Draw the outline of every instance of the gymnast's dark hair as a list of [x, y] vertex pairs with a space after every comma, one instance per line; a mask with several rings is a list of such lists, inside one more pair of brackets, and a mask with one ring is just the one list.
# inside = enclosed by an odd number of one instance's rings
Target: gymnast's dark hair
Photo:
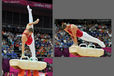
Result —
[[59, 26], [60, 30], [64, 30], [65, 29], [67, 24], [65, 23], [61, 23], [63, 24]]
[[34, 32], [33, 28], [29, 28], [29, 30], [28, 28], [29, 32]]

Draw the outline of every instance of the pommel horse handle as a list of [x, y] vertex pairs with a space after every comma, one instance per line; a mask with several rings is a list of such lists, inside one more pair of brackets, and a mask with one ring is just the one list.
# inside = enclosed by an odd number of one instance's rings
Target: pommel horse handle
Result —
[[[29, 57], [27, 56], [23, 57], [26, 58], [29, 60]], [[19, 59], [22, 60], [22, 57]]]

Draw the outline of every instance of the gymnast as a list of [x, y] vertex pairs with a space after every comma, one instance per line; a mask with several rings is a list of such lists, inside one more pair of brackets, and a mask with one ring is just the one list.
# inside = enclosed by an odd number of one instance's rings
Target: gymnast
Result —
[[74, 43], [73, 45], [76, 45], [74, 46], [78, 45], [77, 38], [78, 37], [83, 40], [90, 42], [96, 43], [100, 45], [100, 46], [104, 48], [105, 46], [104, 42], [103, 42], [96, 38], [90, 35], [85, 32], [80, 30], [76, 25], [72, 24], [61, 23], [63, 24], [60, 26], [61, 31], [62, 30], [65, 30], [71, 37]]
[[22, 40], [21, 38], [22, 42], [22, 58], [26, 57], [25, 56], [24, 54], [25, 44], [29, 46], [29, 44], [30, 46], [33, 40], [32, 37], [32, 33], [34, 32], [33, 28], [31, 26], [35, 24], [38, 24], [39, 20], [38, 18], [36, 21], [32, 22], [27, 24], [26, 28], [23, 33], [22, 36]]

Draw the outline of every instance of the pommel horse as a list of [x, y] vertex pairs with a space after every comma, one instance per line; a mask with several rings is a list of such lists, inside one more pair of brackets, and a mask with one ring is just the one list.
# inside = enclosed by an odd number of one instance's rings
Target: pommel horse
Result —
[[16, 69], [20, 69], [19, 70], [18, 76], [24, 76], [25, 69], [26, 70], [28, 70], [28, 72], [27, 76], [31, 76], [31, 70], [33, 70], [33, 76], [39, 76], [39, 74], [38, 70], [42, 70], [46, 68], [47, 67], [47, 63], [42, 61], [31, 61], [28, 59], [29, 60], [15, 59], [11, 59], [10, 62], [10, 66], [11, 66]]
[[74, 54], [75, 53], [81, 55], [79, 56], [92, 57], [99, 57], [103, 55], [104, 55], [104, 50], [103, 49], [91, 48], [85, 47], [81, 47], [77, 45], [71, 45], [73, 46], [69, 47], [69, 52]]

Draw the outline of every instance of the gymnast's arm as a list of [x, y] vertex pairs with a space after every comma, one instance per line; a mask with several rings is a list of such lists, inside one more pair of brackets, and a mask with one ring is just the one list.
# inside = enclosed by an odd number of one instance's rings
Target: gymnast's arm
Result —
[[78, 28], [77, 27], [76, 25], [72, 25], [71, 28], [72, 36], [71, 36], [75, 45], [77, 45], [78, 44], [77, 39], [76, 33]]
[[25, 47], [25, 43], [27, 40], [26, 35], [23, 34], [22, 37], [21, 41], [22, 39], [22, 57], [26, 56], [24, 54]]
[[64, 30], [72, 37], [73, 35], [68, 31], [69, 27], [68, 25]]

